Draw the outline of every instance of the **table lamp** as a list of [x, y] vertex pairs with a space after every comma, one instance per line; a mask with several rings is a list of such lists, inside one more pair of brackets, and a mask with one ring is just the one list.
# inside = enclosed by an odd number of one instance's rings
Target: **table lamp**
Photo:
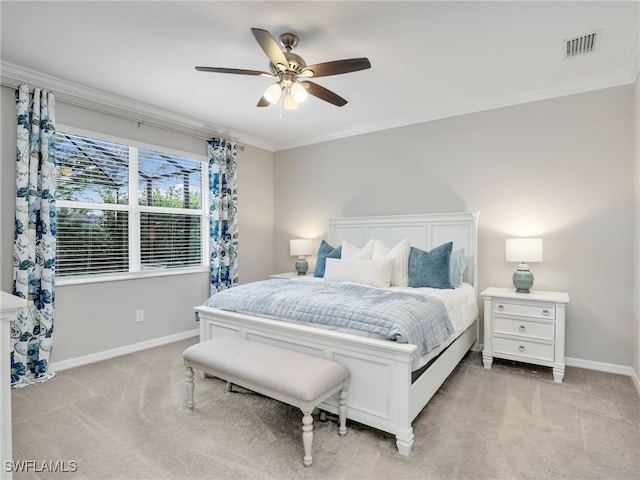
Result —
[[519, 262], [517, 270], [513, 273], [513, 283], [518, 293], [530, 293], [530, 289], [533, 285], [534, 277], [527, 262], [542, 262], [543, 258], [543, 239], [531, 238], [506, 239], [506, 262]]
[[298, 257], [295, 265], [298, 275], [306, 275], [308, 268], [308, 263], [305, 256], [313, 253], [313, 247], [311, 239], [290, 239], [290, 255]]

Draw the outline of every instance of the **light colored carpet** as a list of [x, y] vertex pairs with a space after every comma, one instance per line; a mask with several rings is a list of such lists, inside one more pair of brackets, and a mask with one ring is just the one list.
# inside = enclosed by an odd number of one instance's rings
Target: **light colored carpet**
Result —
[[568, 367], [563, 384], [554, 384], [550, 369], [495, 361], [493, 370], [483, 370], [480, 353], [469, 353], [414, 422], [415, 443], [411, 457], [402, 457], [396, 452], [395, 437], [349, 421], [347, 437], [338, 437], [336, 422], [314, 422], [313, 467], [302, 466], [301, 415], [295, 408], [252, 393], [227, 393], [224, 381], [196, 378], [196, 408], [190, 412], [185, 405], [185, 381], [181, 354], [196, 338], [61, 372], [50, 382], [12, 391], [14, 460], [77, 462], [76, 473], [43, 474], [32, 471], [14, 473], [14, 478], [125, 479], [557, 479], [640, 479], [640, 398], [629, 377]]

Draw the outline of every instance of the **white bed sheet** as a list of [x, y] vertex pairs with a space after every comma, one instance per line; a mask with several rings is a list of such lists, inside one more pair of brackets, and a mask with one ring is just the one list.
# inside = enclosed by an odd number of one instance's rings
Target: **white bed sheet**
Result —
[[441, 289], [422, 287], [418, 288], [408, 287], [390, 287], [391, 290], [405, 291], [411, 293], [422, 293], [435, 296], [443, 301], [447, 310], [451, 322], [455, 332], [458, 334], [462, 333], [478, 316], [478, 307], [475, 289], [471, 284], [463, 283], [461, 286], [453, 289]]
[[415, 369], [421, 368], [437, 356], [465, 331], [469, 328], [478, 317], [478, 306], [475, 288], [470, 284], [466, 283], [462, 283], [462, 285], [454, 289], [438, 289], [422, 287], [421, 288], [401, 287], [390, 287], [393, 289], [430, 294], [440, 298], [444, 303], [455, 332], [447, 338], [440, 345], [421, 357], [419, 362]]

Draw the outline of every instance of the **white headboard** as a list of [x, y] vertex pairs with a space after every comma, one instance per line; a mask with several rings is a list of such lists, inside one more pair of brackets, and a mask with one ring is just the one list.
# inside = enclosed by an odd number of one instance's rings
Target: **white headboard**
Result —
[[472, 257], [465, 272], [464, 280], [477, 287], [477, 229], [479, 213], [472, 213], [465, 212], [461, 213], [426, 214], [385, 216], [351, 217], [332, 218], [328, 219], [327, 243], [337, 247], [343, 240], [347, 240], [355, 245], [362, 246], [371, 238], [379, 239], [391, 247], [402, 240], [408, 239], [411, 245], [426, 251], [449, 241], [453, 241], [453, 250], [464, 248], [466, 255]]

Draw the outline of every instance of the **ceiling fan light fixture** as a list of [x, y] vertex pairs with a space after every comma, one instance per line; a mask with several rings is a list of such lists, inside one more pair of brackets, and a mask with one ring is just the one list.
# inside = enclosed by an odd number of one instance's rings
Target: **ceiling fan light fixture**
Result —
[[280, 99], [282, 93], [282, 89], [279, 83], [274, 83], [265, 89], [263, 96], [269, 103], [274, 104], [278, 103]]
[[296, 103], [302, 103], [308, 98], [308, 94], [306, 88], [301, 84], [296, 81], [291, 85], [290, 89], [290, 93]]
[[299, 104], [294, 100], [294, 96], [292, 95], [291, 91], [288, 91], [285, 95], [283, 103], [283, 106], [285, 110], [295, 110], [299, 108]]

